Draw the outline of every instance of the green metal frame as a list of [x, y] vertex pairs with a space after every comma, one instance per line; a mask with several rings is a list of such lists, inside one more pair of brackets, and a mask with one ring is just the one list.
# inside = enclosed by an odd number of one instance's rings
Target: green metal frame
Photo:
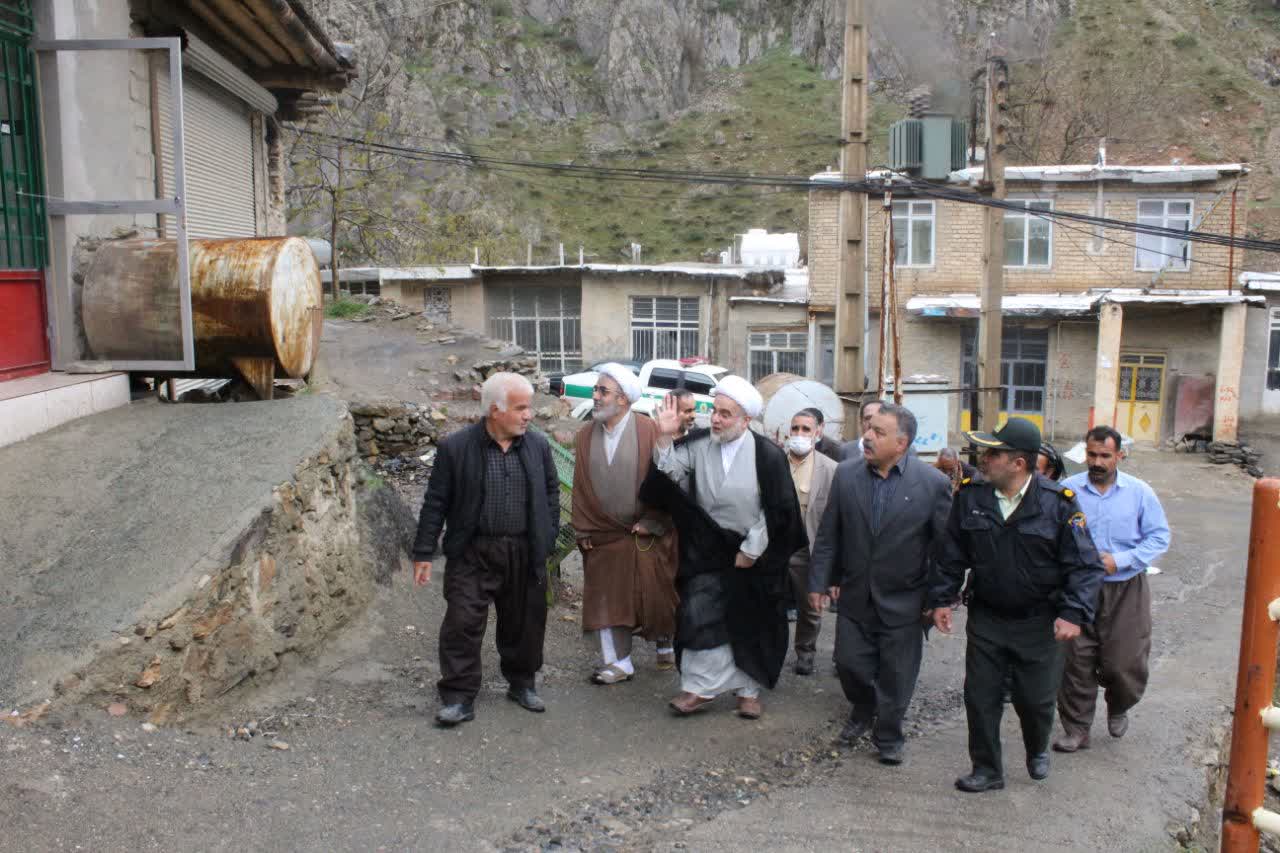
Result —
[[[548, 576], [558, 578], [560, 573], [560, 564], [576, 547], [576, 534], [571, 525], [572, 505], [572, 491], [575, 463], [573, 452], [563, 447], [550, 435], [543, 432], [550, 445], [560, 487], [560, 523], [559, 532], [552, 553], [547, 560]], [[548, 603], [551, 604], [554, 595], [553, 584], [548, 584]]]
[[30, 42], [34, 27], [29, 3], [24, 0], [6, 0], [0, 3], [0, 228], [0, 269], [43, 269], [47, 254], [47, 226], [41, 156], [34, 55]]

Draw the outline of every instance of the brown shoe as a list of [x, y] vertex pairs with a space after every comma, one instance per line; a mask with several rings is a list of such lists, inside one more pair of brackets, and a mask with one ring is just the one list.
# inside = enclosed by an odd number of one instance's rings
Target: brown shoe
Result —
[[762, 715], [763, 711], [761, 701], [756, 697], [738, 697], [736, 714], [743, 718], [751, 720], [759, 719]]
[[705, 698], [689, 692], [684, 692], [669, 702], [669, 707], [678, 714], [683, 716], [690, 715], [698, 711], [704, 706], [714, 701], [715, 697]]
[[674, 652], [658, 652], [656, 658], [656, 668], [660, 671], [669, 671], [674, 670], [676, 665]]
[[1073, 734], [1067, 733], [1053, 742], [1052, 747], [1054, 751], [1065, 753], [1071, 753], [1089, 748], [1089, 737], [1088, 733], [1080, 734]]

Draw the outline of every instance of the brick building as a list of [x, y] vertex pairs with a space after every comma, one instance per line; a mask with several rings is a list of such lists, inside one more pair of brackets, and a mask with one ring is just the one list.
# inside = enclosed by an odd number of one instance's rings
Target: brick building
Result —
[[[1235, 188], [1243, 183], [1249, 170], [1240, 164], [1181, 166], [1072, 166], [1010, 167], [1006, 174], [1009, 199], [1024, 204], [1026, 212], [1005, 214], [1004, 412], [1026, 416], [1042, 424], [1046, 437], [1073, 441], [1092, 423], [1111, 423], [1140, 442], [1153, 442], [1211, 430], [1219, 438], [1235, 438], [1238, 420], [1247, 308], [1264, 300], [1232, 286], [1232, 270], [1243, 258], [1223, 247], [1047, 219], [1035, 211], [1052, 209], [1224, 234], [1231, 232]], [[930, 374], [944, 377], [951, 387], [972, 387], [982, 264], [983, 207], [895, 192], [892, 203], [903, 375]], [[809, 270], [811, 314], [824, 364], [831, 362], [839, 244], [836, 191], [812, 190], [810, 196]], [[875, 384], [886, 216], [882, 198], [867, 205], [868, 375]], [[952, 397], [951, 429], [968, 428], [968, 399]], [[981, 167], [953, 173], [951, 183], [963, 185], [981, 179]], [[1236, 235], [1246, 233], [1244, 205], [1234, 210]], [[838, 175], [823, 173], [814, 180], [839, 180]]]

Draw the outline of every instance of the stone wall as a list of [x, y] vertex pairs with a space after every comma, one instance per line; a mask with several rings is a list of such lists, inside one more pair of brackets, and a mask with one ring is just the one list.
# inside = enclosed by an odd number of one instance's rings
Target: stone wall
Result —
[[275, 487], [268, 507], [239, 535], [222, 567], [205, 573], [177, 608], [138, 622], [131, 633], [123, 635], [55, 684], [55, 703], [119, 704], [158, 723], [210, 707], [239, 688], [267, 681], [293, 658], [307, 655], [364, 610], [378, 581], [387, 582], [390, 572], [406, 560], [412, 521], [406, 508], [388, 487], [364, 481], [349, 417], [325, 447], [299, 463], [293, 478]]

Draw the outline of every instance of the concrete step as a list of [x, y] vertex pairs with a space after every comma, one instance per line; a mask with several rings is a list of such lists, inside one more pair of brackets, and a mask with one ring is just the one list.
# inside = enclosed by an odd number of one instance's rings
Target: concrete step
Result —
[[0, 446], [4, 446], [44, 432], [67, 422], [128, 404], [130, 400], [128, 376], [122, 373], [88, 374], [51, 373], [0, 382]]

